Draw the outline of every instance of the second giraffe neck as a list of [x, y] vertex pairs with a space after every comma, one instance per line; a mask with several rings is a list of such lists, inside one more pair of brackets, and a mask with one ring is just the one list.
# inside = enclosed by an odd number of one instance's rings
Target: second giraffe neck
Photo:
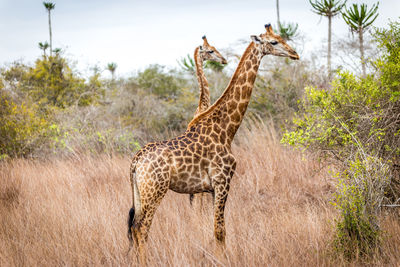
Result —
[[226, 137], [224, 138], [217, 137], [222, 139], [224, 143], [230, 145], [241, 123], [249, 103], [253, 87], [261, 60], [264, 55], [254, 46], [256, 45], [252, 42], [247, 48], [243, 55], [235, 72], [228, 86], [222, 95], [208, 110], [194, 118], [188, 125], [188, 130], [198, 128], [211, 128], [213, 132], [220, 136], [224, 135]]
[[196, 68], [196, 72], [199, 88], [199, 100], [198, 107], [195, 114], [196, 115], [206, 110], [210, 105], [210, 95], [209, 90], [208, 83], [203, 70], [203, 60], [200, 55], [199, 48], [198, 46], [195, 50], [194, 56]]

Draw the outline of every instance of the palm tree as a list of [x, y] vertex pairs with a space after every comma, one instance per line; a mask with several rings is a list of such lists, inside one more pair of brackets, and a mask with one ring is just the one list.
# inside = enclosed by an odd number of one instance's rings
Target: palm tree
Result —
[[177, 61], [179, 65], [182, 69], [184, 71], [188, 72], [195, 75], [196, 69], [195, 63], [193, 58], [188, 54], [186, 57], [187, 58], [182, 58], [178, 61]]
[[296, 35], [297, 27], [298, 29], [298, 24], [296, 23], [281, 23], [280, 19], [279, 0], [276, 0], [277, 20], [277, 28], [279, 33], [285, 40], [289, 40]]
[[52, 45], [52, 38], [51, 21], [51, 9], [52, 11], [55, 7], [55, 4], [51, 2], [43, 2], [43, 4], [48, 12], [48, 18], [49, 28], [49, 32], [50, 50], [50, 58], [52, 55], [52, 50], [53, 52]]
[[49, 47], [49, 43], [48, 45], [47, 41], [43, 43], [41, 42], [38, 43], [39, 49], [43, 50], [43, 56], [46, 57], [46, 51]]
[[[189, 73], [194, 74], [196, 73], [196, 67], [194, 59], [188, 54], [185, 58], [181, 58], [178, 62], [177, 60], [178, 65], [182, 68], [182, 70]], [[225, 67], [225, 65], [221, 64], [221, 63], [209, 60], [207, 60], [204, 65], [204, 69], [210, 69], [217, 72], [221, 72]]]
[[56, 56], [60, 55], [60, 54], [62, 50], [61, 48], [56, 48], [52, 51], [57, 54], [56, 55]]
[[317, 14], [322, 16], [326, 16], [328, 19], [328, 54], [327, 58], [328, 72], [329, 79], [331, 79], [331, 44], [332, 22], [332, 18], [333, 18], [340, 13], [341, 9], [345, 6], [347, 0], [309, 0], [310, 4], [314, 10], [312, 11]]
[[117, 68], [117, 64], [113, 62], [109, 63], [108, 62], [107, 69], [108, 70], [110, 71], [112, 76], [112, 80], [114, 80], [114, 76], [116, 68]]
[[296, 36], [298, 27], [298, 24], [296, 23], [286, 23], [284, 22], [279, 24], [279, 28], [278, 26], [280, 36], [287, 41], [289, 40], [293, 40], [291, 39]]
[[276, 0], [277, 17], [277, 21], [278, 29], [279, 31], [281, 27], [280, 19], [279, 10], [279, 0]]
[[379, 14], [378, 11], [379, 2], [374, 4], [369, 11], [366, 4], [357, 5], [359, 4], [353, 4], [349, 9], [345, 8], [345, 10], [342, 14], [343, 18], [350, 28], [352, 32], [358, 33], [360, 49], [360, 56], [362, 68], [363, 76], [366, 76], [366, 71], [364, 55], [363, 34], [366, 29], [374, 22]]

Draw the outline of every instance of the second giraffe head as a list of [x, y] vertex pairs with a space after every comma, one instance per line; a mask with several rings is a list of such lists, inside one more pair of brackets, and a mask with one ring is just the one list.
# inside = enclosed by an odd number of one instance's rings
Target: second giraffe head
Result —
[[261, 49], [263, 54], [269, 54], [284, 57], [288, 57], [295, 60], [299, 60], [299, 57], [295, 50], [289, 46], [283, 38], [279, 35], [275, 34], [270, 23], [265, 25], [266, 32], [257, 36], [253, 35], [251, 36], [252, 40], [259, 49]]
[[223, 57], [217, 49], [209, 44], [205, 35], [202, 37], [203, 41], [203, 45], [201, 46], [199, 46], [199, 50], [200, 54], [204, 61], [205, 60], [209, 60], [217, 62], [223, 64], [227, 64], [227, 60]]

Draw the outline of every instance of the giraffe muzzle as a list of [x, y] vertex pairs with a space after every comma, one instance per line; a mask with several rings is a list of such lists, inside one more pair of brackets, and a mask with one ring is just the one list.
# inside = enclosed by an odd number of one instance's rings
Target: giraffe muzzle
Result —
[[298, 54], [294, 51], [292, 52], [291, 52], [290, 56], [289, 54], [290, 59], [297, 60], [301, 59], [300, 58]]

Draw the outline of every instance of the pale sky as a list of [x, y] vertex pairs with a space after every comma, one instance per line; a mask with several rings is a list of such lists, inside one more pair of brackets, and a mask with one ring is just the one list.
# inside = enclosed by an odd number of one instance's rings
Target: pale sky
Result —
[[[219, 49], [229, 48], [240, 39], [249, 39], [250, 35], [263, 33], [265, 23], [276, 24], [275, 0], [230, 0], [203, 0], [199, 1], [179, 0], [158, 1], [117, 0], [113, 1], [99, 0], [84, 1], [72, 0], [55, 0], [56, 7], [52, 12], [53, 46], [66, 49], [66, 57], [78, 62], [77, 68], [84, 73], [94, 64], [104, 68], [108, 62], [117, 62], [117, 75], [128, 75], [149, 65], [155, 63], [173, 67], [177, 66], [176, 61], [188, 54], [192, 54], [195, 47], [202, 43], [201, 36], [206, 34], [210, 43]], [[0, 0], [0, 66], [21, 59], [26, 63], [33, 62], [41, 53], [37, 43], [48, 40], [48, 29], [47, 12], [39, 0]], [[281, 21], [298, 22], [300, 32], [307, 37], [302, 57], [315, 48], [320, 48], [327, 35], [327, 19], [312, 13], [308, 0], [280, 0], [280, 13]], [[399, 20], [400, 12], [400, 0], [380, 0], [379, 16], [374, 25], [380, 27], [386, 26], [389, 20]], [[337, 36], [345, 36], [349, 30], [340, 17], [333, 20], [333, 33]], [[366, 3], [370, 6], [377, 0], [366, 0], [362, 1], [348, 1], [348, 3]]]

